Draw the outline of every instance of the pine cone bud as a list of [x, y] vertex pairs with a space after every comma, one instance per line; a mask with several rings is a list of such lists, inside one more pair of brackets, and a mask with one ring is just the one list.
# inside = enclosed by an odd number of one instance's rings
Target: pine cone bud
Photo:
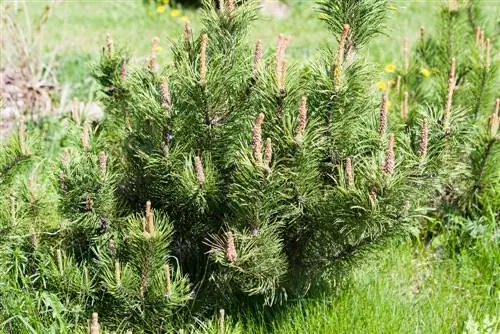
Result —
[[480, 32], [479, 46], [479, 50], [480, 60], [483, 60], [483, 55], [485, 47], [485, 37], [484, 32], [482, 29]]
[[305, 129], [307, 121], [307, 97], [303, 96], [300, 103], [298, 119], [298, 124], [296, 130], [296, 134], [301, 134]]
[[387, 92], [382, 93], [382, 99], [380, 108], [379, 127], [379, 134], [381, 137], [384, 136], [387, 130], [388, 122], [388, 101]]
[[63, 152], [62, 159], [61, 157], [61, 162], [63, 166], [67, 166], [69, 162], [70, 156], [69, 149], [65, 149]]
[[208, 35], [203, 33], [201, 43], [200, 65], [200, 83], [201, 87], [206, 85], [207, 67], [207, 60], [206, 55], [208, 39]]
[[222, 12], [226, 11], [225, 10], [225, 1], [227, 0], [219, 0], [218, 2], [219, 6], [219, 10]]
[[255, 47], [255, 51], [253, 67], [253, 76], [255, 77], [260, 73], [262, 60], [263, 58], [263, 50], [262, 41], [260, 40], [258, 40]]
[[146, 219], [145, 226], [145, 232], [146, 232], [151, 235], [154, 231], [153, 213], [151, 207], [151, 201], [147, 201], [146, 204], [146, 210], [145, 221]]
[[499, 128], [499, 117], [498, 113], [493, 113], [489, 118], [489, 126], [490, 138], [493, 139], [495, 138]]
[[495, 114], [499, 115], [500, 109], [499, 111], [500, 107], [500, 98], [497, 98], [496, 101], [495, 110]]
[[22, 156], [23, 155], [27, 155], [28, 153], [28, 151], [26, 146], [25, 135], [26, 130], [25, 129], [24, 117], [22, 115], [19, 121], [18, 133], [19, 141], [19, 143]]
[[117, 253], [116, 244], [113, 239], [110, 239], [108, 243], [108, 249], [109, 253], [113, 259], [114, 258], [115, 258]]
[[109, 55], [112, 55], [113, 53], [113, 41], [110, 33], [108, 32], [106, 36], [106, 50]]
[[106, 174], [107, 166], [107, 158], [104, 152], [100, 152], [99, 157], [99, 164], [100, 170], [103, 175]]
[[169, 110], [171, 107], [171, 98], [169, 89], [169, 85], [167, 79], [164, 77], [162, 77], [161, 84], [161, 89], [162, 105], [165, 109]]
[[168, 264], [166, 264], [164, 265], [165, 277], [165, 292], [168, 297], [170, 297], [172, 293], [171, 284], [171, 279], [170, 268]]
[[491, 56], [491, 49], [490, 40], [488, 37], [486, 40], [486, 69], [488, 72], [490, 68]]
[[425, 119], [424, 120], [421, 127], [420, 134], [420, 140], [419, 151], [420, 159], [422, 159], [426, 156], [428, 147], [428, 121], [429, 120]]
[[56, 256], [58, 269], [60, 274], [63, 275], [63, 266], [62, 253], [60, 249], [56, 249]]
[[192, 29], [190, 24], [189, 21], [185, 21], [184, 26], [184, 39], [186, 47], [187, 47], [191, 44], [192, 38]]
[[75, 123], [79, 126], [81, 123], [80, 115], [79, 110], [79, 104], [77, 98], [74, 98], [72, 101], [71, 110], [72, 118]]
[[149, 62], [149, 69], [152, 71], [157, 71], [158, 67], [157, 60], [157, 52], [159, 47], [159, 43], [160, 41], [159, 37], [154, 37], [152, 40], [151, 54]]
[[121, 286], [121, 272], [120, 263], [117, 261], [115, 261], [115, 281], [117, 286]]
[[92, 315], [90, 322], [89, 331], [90, 334], [99, 334], [100, 332], [100, 326], [98, 320], [98, 314], [97, 312], [93, 312]]
[[420, 26], [420, 38], [423, 43], [425, 35], [425, 30], [424, 26]]
[[227, 10], [230, 16], [233, 12], [234, 12], [235, 8], [234, 0], [227, 0]]
[[276, 80], [278, 89], [282, 94], [285, 90], [286, 76], [286, 61], [284, 58], [285, 52], [288, 46], [289, 38], [284, 36], [283, 34], [279, 34], [278, 43], [276, 55]]
[[270, 138], [267, 138], [265, 143], [264, 154], [264, 164], [267, 166], [269, 166], [272, 159], [272, 143]]
[[124, 61], [121, 66], [120, 73], [120, 78], [123, 80], [125, 80], [127, 76], [127, 65], [125, 61]]
[[334, 76], [335, 86], [338, 87], [341, 85], [341, 70], [344, 60], [345, 45], [347, 40], [350, 29], [350, 25], [348, 24], [344, 24], [342, 33], [339, 42], [334, 69]]
[[195, 166], [196, 178], [199, 184], [199, 185], [203, 185], [205, 182], [205, 176], [203, 167], [201, 159], [198, 155], [194, 159]]
[[448, 88], [447, 99], [445, 109], [443, 115], [443, 129], [445, 133], [448, 133], [450, 124], [450, 115], [454, 90], [455, 86], [456, 64], [456, 60], [454, 56], [451, 60], [451, 62], [448, 81]]
[[38, 244], [38, 239], [37, 234], [34, 228], [32, 228], [31, 231], [31, 242], [32, 246], [36, 248]]
[[219, 332], [217, 333], [224, 334], [225, 332], [225, 311], [224, 309], [220, 309], [219, 329]]
[[278, 82], [278, 88], [281, 93], [285, 92], [286, 80], [286, 75], [287, 61], [285, 60], [283, 60], [280, 65], [280, 72]]
[[237, 258], [237, 254], [235, 246], [235, 242], [233, 234], [230, 232], [228, 232], [227, 235], [227, 243], [226, 256], [228, 261], [230, 262], [234, 262]]
[[82, 142], [82, 147], [84, 151], [87, 151], [89, 148], [89, 134], [90, 130], [88, 121], [84, 121], [83, 125]]
[[457, 0], [449, 0], [449, 11], [452, 12], [457, 12], [458, 8], [458, 5]]
[[409, 65], [409, 44], [408, 37], [404, 37], [403, 44], [403, 57], [404, 69], [404, 73], [408, 73]]
[[370, 200], [373, 202], [371, 203], [375, 203], [377, 199], [377, 190], [375, 186], [372, 186], [371, 190], [370, 191]]
[[394, 143], [394, 133], [390, 133], [388, 143], [388, 147], [386, 153], [385, 164], [384, 162], [383, 170], [386, 174], [393, 175], [395, 167]]
[[354, 177], [353, 173], [352, 164], [351, 158], [347, 158], [346, 163], [346, 169], [345, 169], [347, 185], [350, 189], [351, 188], [354, 186]]
[[478, 26], [475, 29], [475, 44], [479, 49], [480, 45], [480, 42], [481, 28], [482, 27]]
[[261, 132], [261, 128], [264, 118], [264, 114], [260, 113], [257, 118], [255, 122], [253, 131], [252, 140], [252, 148], [253, 156], [257, 164], [260, 165], [262, 162], [262, 151]]
[[399, 95], [400, 92], [401, 78], [401, 77], [402, 76], [397, 76], [396, 83], [396, 91]]
[[406, 120], [408, 117], [408, 112], [409, 98], [409, 94], [408, 92], [404, 92], [404, 97], [402, 106], [401, 111], [401, 116], [403, 120]]

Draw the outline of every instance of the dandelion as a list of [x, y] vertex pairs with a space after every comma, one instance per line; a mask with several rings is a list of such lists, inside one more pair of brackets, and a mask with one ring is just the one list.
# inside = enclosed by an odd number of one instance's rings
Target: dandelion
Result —
[[199, 185], [203, 185], [205, 182], [205, 176], [203, 167], [201, 159], [199, 156], [195, 156], [194, 160], [196, 176], [197, 181]]
[[272, 147], [272, 142], [270, 138], [267, 138], [265, 143], [264, 154], [264, 164], [268, 167], [272, 159], [272, 152], [273, 154]]
[[420, 138], [419, 151], [420, 159], [422, 159], [426, 156], [428, 147], [428, 120], [426, 119], [425, 118], [422, 124], [420, 134]]
[[207, 61], [206, 57], [206, 53], [208, 40], [208, 36], [207, 34], [203, 34], [202, 36], [201, 43], [200, 64], [200, 85], [204, 87], [206, 83], [207, 67], [206, 61]]
[[387, 112], [388, 114], [388, 98], [386, 93], [382, 93], [382, 99], [380, 108], [379, 125], [379, 134], [381, 137], [385, 135], [387, 129], [388, 117]]
[[388, 143], [388, 148], [387, 148], [385, 161], [383, 167], [383, 171], [387, 174], [392, 175], [394, 172], [395, 166], [394, 145], [394, 133], [390, 133]]
[[263, 113], [259, 113], [254, 125], [252, 139], [252, 151], [254, 159], [255, 159], [256, 163], [260, 165], [262, 162], [262, 153], [261, 132], [261, 127], [264, 119], [264, 115]]
[[237, 258], [237, 254], [235, 246], [235, 242], [233, 234], [230, 232], [228, 232], [227, 235], [227, 243], [226, 256], [228, 261], [230, 262], [234, 262]]
[[160, 5], [156, 7], [156, 11], [159, 13], [164, 13], [166, 8], [165, 7], [164, 5]]
[[346, 179], [348, 187], [351, 188], [354, 186], [354, 178], [353, 174], [352, 163], [351, 158], [347, 158], [346, 163], [346, 167], [345, 171], [346, 175]]
[[390, 64], [386, 65], [384, 69], [385, 71], [386, 72], [391, 73], [395, 71], [396, 70], [396, 66], [393, 64]]
[[380, 90], [385, 90], [387, 89], [387, 85], [385, 81], [380, 81], [376, 83], [376, 88]]
[[428, 68], [423, 68], [420, 70], [420, 74], [421, 74], [425, 77], [429, 77], [431, 74], [430, 70], [426, 69]]
[[401, 111], [401, 116], [403, 120], [406, 120], [408, 116], [408, 107], [409, 97], [409, 93], [405, 91], [404, 93], [404, 97], [402, 106]]
[[166, 296], [171, 296], [171, 278], [170, 269], [168, 264], [166, 264], [164, 265], [165, 277], [165, 286]]
[[177, 17], [181, 15], [181, 11], [177, 9], [172, 9], [170, 13], [172, 17]]
[[89, 325], [89, 333], [92, 334], [99, 334], [100, 330], [100, 326], [98, 320], [98, 313], [94, 312], [92, 315]]

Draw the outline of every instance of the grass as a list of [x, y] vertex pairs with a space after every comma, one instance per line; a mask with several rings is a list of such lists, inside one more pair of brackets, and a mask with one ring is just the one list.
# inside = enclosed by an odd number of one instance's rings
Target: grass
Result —
[[420, 246], [415, 247], [411, 242], [403, 242], [377, 254], [378, 259], [373, 259], [354, 272], [349, 285], [337, 296], [304, 302], [272, 319], [264, 318], [238, 321], [231, 329], [236, 333], [423, 333], [465, 333], [476, 325], [483, 329], [480, 333], [487, 333], [485, 325], [488, 320], [492, 321], [491, 333], [497, 333], [500, 329], [500, 291], [494, 291], [494, 281], [498, 282], [498, 262], [500, 258], [499, 250], [492, 244], [484, 244], [484, 254], [477, 248], [461, 254], [454, 259], [444, 256], [439, 250]]

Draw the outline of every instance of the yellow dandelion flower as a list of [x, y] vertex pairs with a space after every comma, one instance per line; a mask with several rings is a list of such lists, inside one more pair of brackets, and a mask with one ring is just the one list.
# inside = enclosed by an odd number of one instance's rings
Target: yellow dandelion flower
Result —
[[188, 16], [183, 16], [182, 15], [181, 20], [187, 22], [185, 21], [189, 21], [189, 20]]
[[165, 6], [161, 5], [159, 5], [158, 7], [157, 5], [156, 11], [159, 13], [164, 13], [165, 11]]
[[387, 87], [387, 85], [385, 81], [380, 81], [376, 83], [376, 87], [380, 90], [385, 90]]
[[430, 70], [426, 69], [427, 68], [422, 68], [420, 71], [421, 74], [425, 77], [429, 77], [431, 74]]
[[385, 66], [385, 72], [391, 73], [395, 71], [396, 67], [394, 64], [389, 64]]
[[171, 16], [174, 17], [178, 17], [181, 13], [181, 11], [177, 9], [172, 9], [171, 12]]

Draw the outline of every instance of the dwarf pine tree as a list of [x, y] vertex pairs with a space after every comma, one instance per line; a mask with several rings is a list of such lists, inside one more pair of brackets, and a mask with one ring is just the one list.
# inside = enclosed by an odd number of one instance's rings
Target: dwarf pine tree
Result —
[[338, 40], [337, 48], [323, 52], [312, 69], [306, 72], [286, 60], [286, 50], [291, 38], [280, 34], [274, 53], [268, 52], [259, 40], [254, 47], [246, 44], [246, 33], [250, 22], [254, 20], [256, 3], [251, 1], [217, 10], [207, 1], [202, 29], [197, 38], [187, 22], [183, 37], [172, 44], [173, 63], [162, 69], [158, 69], [156, 50], [160, 41], [153, 38], [151, 56], [144, 68], [127, 68], [126, 57], [105, 47], [101, 61], [96, 68], [97, 78], [101, 84], [109, 122], [121, 136], [122, 144], [115, 149], [122, 152], [123, 160], [117, 185], [119, 197], [130, 211], [140, 211], [148, 200], [157, 211], [167, 216], [173, 225], [171, 250], [181, 268], [189, 277], [200, 305], [228, 307], [244, 296], [260, 299], [269, 304], [329, 286], [336, 286], [350, 267], [366, 253], [390, 237], [405, 231], [411, 226], [409, 218], [418, 207], [417, 194], [413, 185], [419, 178], [411, 173], [413, 161], [405, 156], [403, 148], [409, 141], [408, 136], [397, 134], [398, 127], [389, 122], [387, 92], [375, 99], [369, 90], [370, 68], [362, 59], [363, 48], [383, 27], [386, 11], [386, 1], [368, 1], [337, 2], [321, 1], [318, 5], [327, 25]]

